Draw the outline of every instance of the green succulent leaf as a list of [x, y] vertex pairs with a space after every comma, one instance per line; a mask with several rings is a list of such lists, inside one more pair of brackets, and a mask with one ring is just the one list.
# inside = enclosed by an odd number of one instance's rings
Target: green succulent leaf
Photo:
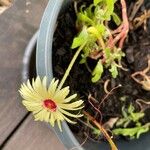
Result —
[[106, 27], [102, 24], [97, 24], [95, 27], [99, 33], [100, 35], [104, 35], [104, 34], [106, 31]]
[[86, 10], [87, 17], [88, 16], [91, 20], [94, 16], [93, 11], [92, 10], [94, 6], [94, 4], [91, 4]]
[[101, 1], [104, 1], [102, 0], [94, 0], [94, 2], [93, 2], [96, 7]]
[[124, 118], [127, 118], [128, 116], [128, 112], [126, 112], [125, 107], [124, 105], [122, 108], [122, 114]]
[[105, 20], [105, 11], [99, 7], [96, 7], [94, 11], [95, 21], [96, 22], [101, 22]]
[[129, 125], [130, 121], [129, 118], [122, 118], [118, 120], [116, 124], [117, 128], [119, 126], [123, 126], [125, 128]]
[[128, 109], [127, 110], [129, 114], [133, 113], [135, 109], [133, 105], [131, 104], [130, 104]]
[[113, 12], [112, 15], [112, 17], [113, 19], [117, 26], [118, 24], [118, 27], [121, 23], [121, 20], [117, 14]]
[[102, 134], [100, 130], [96, 128], [93, 128], [93, 135], [94, 133], [97, 137], [101, 135]]
[[105, 19], [109, 21], [111, 18], [112, 13], [113, 14], [114, 9], [114, 5], [115, 1], [113, 0], [106, 0], [107, 9], [106, 10], [105, 15]]
[[87, 29], [88, 31], [88, 33], [93, 34], [97, 39], [100, 35], [97, 29], [93, 26], [92, 26]]
[[73, 39], [73, 42], [71, 48], [73, 49], [78, 47], [85, 43], [88, 39], [88, 35], [86, 27], [84, 28], [83, 28], [79, 35]]
[[101, 60], [99, 60], [94, 70], [93, 70], [92, 74], [93, 78], [92, 76], [92, 82], [94, 83], [98, 81], [101, 77], [103, 72], [103, 66], [101, 62]]
[[79, 63], [82, 64], [86, 63], [86, 56], [83, 54], [81, 54], [81, 59]]
[[126, 128], [131, 122], [137, 123], [135, 124], [138, 126], [140, 126], [140, 124], [139, 120], [143, 118], [145, 115], [143, 112], [135, 112], [134, 113], [135, 109], [134, 107], [131, 103], [128, 108], [129, 109], [125, 109], [124, 105], [122, 108], [122, 113], [123, 117], [118, 120], [116, 124], [117, 128], [118, 126]]
[[134, 110], [135, 112], [135, 108], [134, 107], [131, 103], [128, 109], [128, 113], [130, 114], [130, 120], [134, 121], [132, 122], [137, 122], [142, 118], [143, 118], [145, 114], [142, 112], [136, 112], [135, 114]]
[[[85, 41], [86, 39], [86, 44], [82, 50], [82, 54], [81, 58], [80, 63], [86, 63], [86, 58], [89, 57], [93, 59], [99, 59], [100, 55], [102, 54], [104, 57], [105, 62], [104, 63], [98, 62], [94, 69], [92, 73], [92, 82], [96, 82], [100, 79], [104, 69], [109, 69], [113, 78], [116, 78], [118, 74], [118, 67], [122, 67], [120, 64], [122, 58], [125, 54], [123, 53], [121, 49], [116, 46], [112, 47], [111, 46], [107, 47], [110, 34], [111, 31], [105, 23], [107, 23], [107, 25], [112, 18], [117, 25], [118, 25], [122, 22], [121, 21], [118, 15], [114, 12], [114, 8], [116, 0], [93, 0], [92, 4], [88, 6], [84, 5], [81, 6], [78, 13], [77, 14], [77, 26], [81, 31], [79, 35], [75, 38], [74, 37], [73, 43], [71, 48], [76, 48], [82, 45]], [[86, 27], [86, 32], [84, 31], [85, 29]], [[101, 51], [102, 53], [98, 53]]]
[[108, 70], [110, 71], [113, 78], [116, 78], [118, 74], [117, 65], [116, 67], [115, 63], [112, 63], [111, 66], [112, 67]]
[[88, 17], [88, 15], [84, 13], [79, 12], [77, 15], [77, 20], [81, 22], [89, 24], [89, 25], [93, 25], [94, 23], [92, 19]]
[[145, 114], [141, 112], [137, 112], [139, 113], [131, 113], [132, 120], [135, 122], [136, 122], [145, 116]]
[[138, 138], [139, 138], [139, 136], [143, 133], [145, 133], [149, 131], [149, 128], [150, 124], [148, 123], [142, 126], [131, 128], [121, 128], [115, 129], [111, 132], [113, 132], [113, 134], [117, 135], [121, 135], [130, 137], [131, 139]]
[[106, 59], [110, 59], [111, 55], [111, 51], [110, 48], [105, 48], [105, 52], [104, 50]]

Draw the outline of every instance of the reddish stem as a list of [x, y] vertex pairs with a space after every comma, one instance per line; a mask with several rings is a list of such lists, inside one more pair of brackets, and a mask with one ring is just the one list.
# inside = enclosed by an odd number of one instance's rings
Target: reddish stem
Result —
[[90, 115], [90, 114], [85, 111], [82, 112], [89, 118], [90, 122], [91, 121], [96, 125], [103, 134], [109, 143], [111, 147], [111, 150], [118, 150], [118, 149], [115, 144], [112, 140], [108, 133], [107, 132], [100, 123], [97, 122], [95, 118]]
[[[110, 34], [108, 45], [110, 48], [113, 48], [116, 43], [119, 42], [119, 48], [122, 48], [124, 43], [124, 41], [128, 33], [129, 29], [129, 23], [127, 15], [127, 11], [126, 4], [125, 0], [121, 0], [122, 10], [122, 17], [123, 21], [122, 23], [116, 30], [112, 31], [111, 35], [112, 34], [111, 36]], [[113, 40], [112, 37], [114, 36], [115, 36]], [[115, 35], [116, 34], [118, 35]]]

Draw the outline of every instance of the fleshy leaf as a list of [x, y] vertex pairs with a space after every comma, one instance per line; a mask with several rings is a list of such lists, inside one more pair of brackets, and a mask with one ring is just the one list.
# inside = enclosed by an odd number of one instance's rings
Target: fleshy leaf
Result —
[[92, 82], [94, 83], [98, 81], [101, 77], [103, 72], [103, 66], [101, 62], [101, 60], [99, 60], [95, 68], [92, 73], [93, 77], [92, 78]]
[[102, 0], [94, 0], [94, 2], [93, 2], [95, 6], [99, 4]]
[[112, 14], [113, 19], [116, 24], [116, 25], [120, 25], [121, 24], [121, 20], [117, 14], [115, 13]]
[[118, 135], [128, 136], [132, 139], [136, 138], [140, 138], [138, 137], [143, 133], [145, 133], [149, 131], [149, 128], [150, 124], [146, 123], [148, 124], [142, 126], [131, 128], [121, 128], [115, 129], [111, 132], [113, 132], [113, 134]]
[[78, 36], [74, 38], [71, 48], [73, 49], [78, 47], [85, 43], [86, 40], [87, 42], [88, 36], [88, 35], [86, 27], [82, 29], [82, 30]]
[[109, 21], [111, 18], [112, 13], [113, 14], [114, 9], [114, 5], [115, 1], [113, 0], [106, 0], [107, 9], [105, 13], [105, 19]]
[[112, 62], [111, 69], [108, 70], [110, 71], [113, 78], [116, 78], [118, 74], [117, 66], [113, 63]]
[[87, 24], [92, 25], [94, 23], [92, 19], [88, 17], [89, 16], [85, 14], [80, 12], [80, 13], [77, 14], [77, 20], [82, 22], [89, 23]]

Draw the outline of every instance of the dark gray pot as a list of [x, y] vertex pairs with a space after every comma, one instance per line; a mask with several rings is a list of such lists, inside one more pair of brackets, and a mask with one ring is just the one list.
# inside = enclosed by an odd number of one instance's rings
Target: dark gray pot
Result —
[[[36, 61], [36, 64], [37, 74], [41, 76], [45, 76], [46, 75], [48, 77], [49, 81], [53, 78], [52, 67], [52, 48], [53, 36], [58, 15], [60, 11], [60, 10], [67, 9], [67, 5], [72, 0], [50, 0], [48, 3], [47, 7], [43, 16], [40, 27], [39, 34], [37, 42]], [[63, 131], [64, 132], [60, 132], [57, 126], [55, 126], [54, 130], [56, 134], [60, 140], [65, 146], [68, 150], [72, 148], [77, 147], [73, 150], [85, 150], [83, 149], [90, 150], [110, 150], [109, 145], [105, 142], [100, 143], [95, 143], [91, 141], [87, 141], [85, 145], [82, 147], [80, 146], [81, 142], [80, 140], [78, 141], [77, 139], [69, 128], [66, 122], [65, 121], [62, 123]], [[150, 134], [146, 134], [142, 136], [141, 136], [139, 140], [134, 140], [130, 141], [120, 140], [116, 141], [119, 150], [150, 150]]]

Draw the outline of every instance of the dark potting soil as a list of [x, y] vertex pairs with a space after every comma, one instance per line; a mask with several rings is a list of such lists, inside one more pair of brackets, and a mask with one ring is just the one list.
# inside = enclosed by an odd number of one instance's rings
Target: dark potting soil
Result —
[[[143, 29], [143, 27], [141, 27], [136, 30], [130, 31], [130, 32], [123, 50], [127, 56], [122, 60], [123, 67], [128, 69], [128, 71], [119, 70], [119, 74], [117, 78], [113, 79], [107, 69], [104, 73], [102, 78], [99, 82], [95, 83], [91, 83], [91, 73], [87, 69], [87, 67], [83, 64], [79, 64], [81, 57], [79, 56], [70, 73], [65, 83], [66, 86], [69, 85], [72, 93], [78, 93], [78, 97], [84, 100], [85, 108], [83, 108], [91, 114], [91, 115], [95, 116], [96, 111], [91, 105], [88, 100], [90, 94], [95, 100], [91, 102], [96, 108], [106, 95], [104, 88], [104, 83], [108, 78], [110, 81], [108, 88], [110, 90], [120, 84], [123, 85], [116, 89], [105, 99], [100, 108], [100, 111], [102, 115], [102, 122], [104, 123], [109, 119], [113, 117], [118, 117], [122, 116], [121, 110], [123, 106], [129, 107], [131, 102], [136, 109], [136, 112], [140, 110], [139, 106], [136, 102], [137, 99], [150, 100], [150, 93], [142, 89], [142, 87], [131, 78], [131, 74], [137, 71], [141, 71], [147, 67], [148, 57], [150, 54], [150, 18], [148, 21], [149, 26], [146, 33]], [[73, 4], [71, 4], [64, 13], [60, 14], [58, 19], [57, 26], [54, 36], [53, 47], [53, 70], [55, 78], [61, 79], [63, 76], [76, 50], [73, 50], [70, 48], [74, 37], [77, 33], [75, 26], [76, 15], [75, 14]], [[71, 129], [75, 132], [80, 134], [79, 130], [80, 131], [87, 131], [87, 127], [80, 122], [74, 126], [71, 126]], [[144, 124], [150, 121], [150, 110], [147, 110], [145, 117], [140, 121]], [[88, 63], [92, 70], [96, 62], [89, 58]], [[100, 120], [100, 115], [97, 115], [97, 120]], [[146, 5], [148, 8], [150, 5], [148, 2]], [[92, 0], [88, 0], [89, 3]], [[130, 0], [128, 3], [130, 4]]]

